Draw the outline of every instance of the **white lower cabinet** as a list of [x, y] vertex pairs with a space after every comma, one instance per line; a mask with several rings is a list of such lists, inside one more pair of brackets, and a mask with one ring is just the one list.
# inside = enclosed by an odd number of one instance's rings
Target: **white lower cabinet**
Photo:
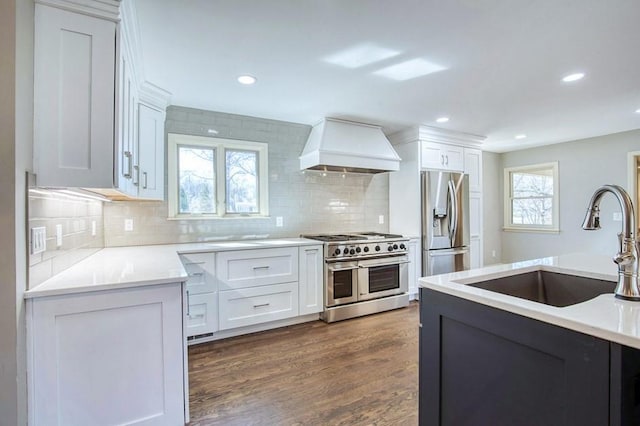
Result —
[[218, 311], [218, 292], [211, 292], [213, 293], [188, 294], [188, 308], [186, 318], [186, 323], [187, 337], [203, 335], [215, 332], [219, 330]]
[[220, 330], [252, 325], [270, 321], [279, 320], [298, 316], [298, 282], [243, 288], [235, 290], [220, 291]]
[[322, 311], [324, 307], [324, 299], [323, 268], [324, 264], [323, 257], [323, 245], [315, 245], [313, 246], [304, 246], [299, 248], [299, 314], [303, 315], [317, 313]]
[[36, 298], [27, 300], [29, 336], [28, 351], [30, 368], [29, 399], [30, 406], [28, 424], [33, 425], [177, 425], [185, 423], [185, 370], [182, 299], [182, 283]]
[[418, 286], [418, 279], [422, 276], [421, 247], [419, 238], [410, 238], [408, 245], [408, 255], [409, 259], [408, 270], [408, 290], [411, 301], [417, 299], [419, 291]]

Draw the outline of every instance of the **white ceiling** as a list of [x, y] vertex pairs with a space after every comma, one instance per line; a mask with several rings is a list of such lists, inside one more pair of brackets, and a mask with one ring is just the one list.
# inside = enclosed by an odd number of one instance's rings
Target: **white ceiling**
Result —
[[[640, 128], [640, 62], [640, 0], [206, 0], [135, 0], [146, 79], [172, 93], [172, 104], [314, 125], [326, 116], [382, 125], [386, 134], [411, 126], [422, 124], [487, 136], [483, 149], [499, 152]], [[397, 52], [395, 56], [357, 68], [348, 68], [325, 61], [334, 54], [365, 43]], [[397, 81], [373, 73], [383, 68], [418, 57], [447, 68], [415, 79]], [[586, 73], [585, 79], [569, 84], [561, 81], [562, 76], [577, 71]], [[236, 79], [241, 74], [253, 74], [259, 81], [253, 86], [241, 86]], [[434, 120], [442, 115], [450, 117], [449, 123], [439, 124]], [[527, 139], [515, 140], [515, 134], [527, 134]]]

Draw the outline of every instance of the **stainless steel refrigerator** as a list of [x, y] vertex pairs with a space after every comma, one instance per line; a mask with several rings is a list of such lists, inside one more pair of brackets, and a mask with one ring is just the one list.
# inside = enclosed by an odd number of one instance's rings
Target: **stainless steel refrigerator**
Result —
[[422, 233], [422, 254], [423, 276], [433, 275], [469, 269], [470, 265], [469, 240], [469, 204], [468, 175], [453, 172], [423, 171], [421, 175]]

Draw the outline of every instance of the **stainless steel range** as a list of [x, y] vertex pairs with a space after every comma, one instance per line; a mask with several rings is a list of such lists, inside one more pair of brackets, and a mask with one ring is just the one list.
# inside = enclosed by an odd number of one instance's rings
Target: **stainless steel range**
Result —
[[302, 237], [324, 241], [324, 269], [325, 307], [321, 317], [327, 323], [407, 306], [409, 302], [408, 287], [408, 239], [400, 235], [371, 232], [347, 234], [305, 235]]

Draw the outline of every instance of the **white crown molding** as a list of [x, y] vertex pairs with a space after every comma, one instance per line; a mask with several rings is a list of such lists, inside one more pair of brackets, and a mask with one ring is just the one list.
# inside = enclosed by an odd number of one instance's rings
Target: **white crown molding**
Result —
[[139, 91], [139, 101], [145, 103], [151, 106], [165, 110], [171, 101], [171, 93], [145, 80], [140, 86]]
[[140, 82], [144, 81], [144, 69], [143, 56], [141, 48], [141, 39], [139, 29], [139, 23], [136, 10], [135, 5], [133, 0], [124, 0], [121, 4], [121, 12], [122, 20], [121, 31], [123, 38], [127, 41], [124, 43], [127, 47], [127, 52], [131, 62], [133, 70], [135, 69], [137, 77], [141, 77], [137, 80]]
[[91, 16], [116, 22], [120, 22], [120, 0], [35, 0], [36, 3]]
[[387, 136], [394, 145], [419, 141], [424, 141], [479, 148], [486, 138], [485, 136], [423, 125], [412, 127]]

